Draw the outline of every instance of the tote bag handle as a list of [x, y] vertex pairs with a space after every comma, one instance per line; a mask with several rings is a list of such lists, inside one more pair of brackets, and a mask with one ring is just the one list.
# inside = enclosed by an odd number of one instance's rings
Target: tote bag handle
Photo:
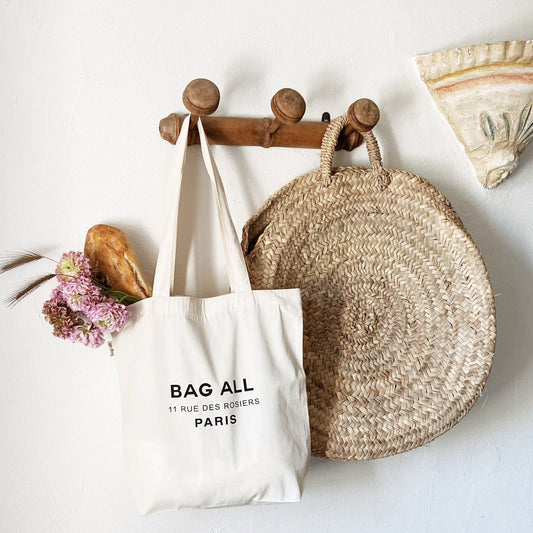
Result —
[[[252, 291], [244, 259], [237, 235], [230, 214], [222, 182], [217, 168], [210, 153], [208, 141], [200, 118], [197, 123], [202, 154], [205, 166], [211, 181], [222, 238], [225, 258], [231, 292]], [[184, 121], [176, 145], [178, 171], [169, 184], [169, 192], [173, 199], [168, 215], [162, 242], [159, 252], [155, 273], [153, 292], [154, 297], [164, 296], [169, 297], [173, 292], [174, 276], [175, 270], [177, 229], [180, 195], [187, 149], [190, 115]]]

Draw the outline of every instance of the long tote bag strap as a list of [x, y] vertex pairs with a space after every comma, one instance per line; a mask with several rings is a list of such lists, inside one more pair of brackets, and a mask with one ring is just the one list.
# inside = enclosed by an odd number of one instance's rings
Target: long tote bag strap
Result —
[[[197, 124], [204, 163], [211, 182], [222, 238], [229, 283], [231, 292], [252, 291], [244, 259], [237, 235], [230, 214], [225, 193], [220, 175], [211, 155], [206, 135], [200, 117]], [[154, 280], [153, 297], [172, 295], [175, 269], [178, 214], [181, 188], [187, 149], [190, 115], [184, 121], [176, 145], [178, 171], [168, 187], [173, 199], [168, 216], [161, 246], [159, 251]]]

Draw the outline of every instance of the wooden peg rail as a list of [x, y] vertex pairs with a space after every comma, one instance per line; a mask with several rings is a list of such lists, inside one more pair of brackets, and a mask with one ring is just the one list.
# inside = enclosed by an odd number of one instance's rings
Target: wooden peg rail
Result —
[[[188, 144], [199, 144], [198, 131], [196, 127], [197, 120], [200, 115], [210, 144], [226, 145], [274, 147], [319, 148], [329, 120], [317, 121], [301, 121], [306, 109], [305, 101], [299, 93], [289, 88], [282, 89], [273, 96], [270, 105], [275, 118], [210, 117], [218, 107], [220, 99], [220, 92], [215, 84], [205, 79], [196, 79], [189, 83], [183, 92], [183, 103], [191, 115]], [[361, 132], [369, 131], [378, 123], [380, 114], [377, 105], [369, 99], [359, 99], [350, 106], [347, 114], [349, 123], [339, 138], [337, 149], [352, 150], [363, 142]], [[175, 145], [185, 116], [173, 113], [159, 122], [160, 137]]]

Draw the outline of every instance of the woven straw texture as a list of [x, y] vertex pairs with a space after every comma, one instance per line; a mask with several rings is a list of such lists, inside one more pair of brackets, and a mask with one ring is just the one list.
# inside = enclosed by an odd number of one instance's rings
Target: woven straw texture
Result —
[[377, 143], [372, 133], [364, 134], [372, 168], [331, 168], [335, 144], [347, 118], [341, 116], [329, 125], [322, 145], [321, 169], [297, 178], [274, 194], [244, 226], [242, 245], [254, 289], [301, 287], [304, 313], [304, 365], [306, 370], [313, 454], [333, 459], [364, 460], [400, 453], [429, 442], [452, 427], [468, 412], [482, 391], [490, 371], [496, 338], [494, 300], [487, 272], [479, 252], [449, 202], [423, 178], [402, 171], [383, 169]]

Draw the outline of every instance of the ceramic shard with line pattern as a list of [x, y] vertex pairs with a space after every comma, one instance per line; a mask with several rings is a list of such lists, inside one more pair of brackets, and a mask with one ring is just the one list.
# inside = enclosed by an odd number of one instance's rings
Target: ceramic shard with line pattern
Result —
[[523, 41], [511, 41], [489, 44], [475, 45], [460, 49], [448, 50], [421, 55], [415, 58], [420, 75], [439, 109], [448, 121], [474, 167], [477, 176], [483, 187], [494, 188], [504, 180], [518, 167], [519, 157], [533, 137], [533, 40]]

